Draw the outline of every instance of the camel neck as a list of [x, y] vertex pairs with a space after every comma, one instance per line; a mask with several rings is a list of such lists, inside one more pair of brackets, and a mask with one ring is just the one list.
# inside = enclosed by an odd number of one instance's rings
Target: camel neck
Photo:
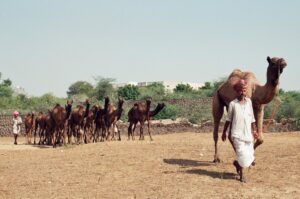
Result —
[[260, 103], [261, 104], [266, 104], [273, 100], [273, 99], [276, 94], [276, 90], [277, 92], [278, 85], [274, 86], [271, 83], [267, 82], [266, 84], [262, 86], [258, 85], [256, 89], [255, 95], [255, 99], [257, 99]]

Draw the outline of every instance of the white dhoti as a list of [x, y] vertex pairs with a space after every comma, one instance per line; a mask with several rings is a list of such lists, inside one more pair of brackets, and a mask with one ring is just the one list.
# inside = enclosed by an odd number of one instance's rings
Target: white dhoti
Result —
[[13, 134], [19, 135], [17, 134], [19, 134], [21, 129], [20, 128], [19, 126], [15, 126], [17, 127], [13, 127]]
[[254, 160], [254, 153], [253, 142], [249, 142], [238, 139], [233, 137], [234, 138], [232, 138], [236, 153], [236, 158], [238, 162], [241, 167], [249, 167]]

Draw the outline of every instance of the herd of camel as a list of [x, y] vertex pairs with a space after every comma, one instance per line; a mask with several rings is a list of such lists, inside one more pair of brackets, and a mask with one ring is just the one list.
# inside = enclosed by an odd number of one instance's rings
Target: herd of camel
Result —
[[[117, 122], [120, 118], [123, 110], [122, 106], [124, 102], [122, 98], [119, 98], [118, 107], [116, 108], [109, 103], [109, 98], [105, 98], [104, 109], [94, 106], [89, 111], [89, 101], [86, 101], [86, 108], [80, 105], [71, 112], [72, 101], [68, 101], [67, 105], [64, 107], [57, 105], [51, 110], [49, 110], [49, 114], [39, 113], [35, 119], [34, 144], [35, 142], [37, 128], [39, 128], [38, 134], [40, 138], [39, 144], [46, 143], [52, 143], [54, 148], [57, 143], [71, 143], [71, 137], [73, 136], [77, 143], [90, 141], [97, 142], [101, 136], [100, 141], [113, 139], [116, 133], [120, 141], [120, 131], [117, 126]], [[233, 87], [241, 78], [247, 80], [247, 95], [252, 101], [255, 118], [259, 136], [254, 145], [255, 148], [263, 143], [263, 130], [264, 106], [272, 101], [278, 89], [280, 76], [287, 65], [286, 61], [282, 58], [276, 57], [271, 58], [267, 57], [268, 64], [267, 71], [267, 80], [265, 84], [261, 85], [252, 72], [243, 72], [238, 69], [234, 70], [229, 76], [227, 80], [220, 86], [213, 96], [212, 111], [214, 122], [214, 126], [213, 135], [215, 146], [214, 162], [220, 162], [218, 150], [218, 134], [220, 122], [224, 112], [224, 106], [227, 110], [229, 103], [238, 96]], [[134, 131], [138, 122], [140, 123], [140, 139], [144, 139], [143, 130], [144, 123], [148, 121], [148, 130], [150, 138], [152, 141], [149, 119], [164, 109], [165, 103], [159, 103], [155, 109], [150, 112], [150, 107], [151, 101], [147, 99], [146, 103], [135, 103], [128, 113], [128, 119], [129, 123], [128, 132], [128, 139], [134, 139]], [[30, 144], [31, 134], [34, 124], [34, 115], [28, 114], [25, 119], [26, 133]], [[111, 128], [113, 132], [110, 132]], [[66, 139], [68, 136], [68, 142]]]
[[[32, 134], [34, 135], [34, 144], [36, 144], [36, 138], [39, 137], [38, 144], [46, 144], [55, 146], [58, 144], [69, 144], [73, 143], [73, 139], [77, 144], [84, 143], [95, 142], [107, 140], [115, 140], [115, 136], [117, 135], [119, 140], [121, 140], [120, 132], [117, 123], [121, 116], [123, 111], [123, 105], [124, 101], [123, 98], [119, 98], [117, 107], [110, 103], [109, 96], [104, 99], [104, 108], [94, 105], [90, 109], [90, 101], [86, 99], [85, 106], [79, 105], [72, 111], [72, 100], [68, 100], [66, 105], [64, 107], [58, 104], [53, 108], [48, 110], [48, 114], [40, 112], [36, 115], [33, 113], [28, 113], [24, 119], [26, 140], [27, 144], [31, 144]], [[128, 120], [129, 124], [128, 131], [128, 139], [132, 138], [134, 141], [134, 132], [137, 124], [140, 123], [140, 139], [144, 140], [143, 128], [146, 121], [148, 125], [148, 131], [151, 141], [152, 139], [150, 129], [150, 119], [161, 111], [165, 107], [165, 103], [159, 103], [154, 110], [150, 110], [151, 100], [146, 100], [146, 102], [141, 102], [135, 103], [128, 113]]]

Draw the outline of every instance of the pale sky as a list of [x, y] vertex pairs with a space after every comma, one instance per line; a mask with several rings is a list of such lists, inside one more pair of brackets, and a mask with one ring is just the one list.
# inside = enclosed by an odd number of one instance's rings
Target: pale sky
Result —
[[28, 94], [38, 96], [50, 92], [61, 97], [66, 96], [66, 91], [71, 84], [79, 80], [83, 80], [94, 83], [93, 76], [114, 77], [118, 82], [139, 81], [176, 81], [199, 82], [214, 81], [221, 77], [228, 76], [233, 69], [237, 68], [254, 72], [261, 83], [266, 83], [267, 56], [276, 56], [285, 58], [288, 64], [282, 75], [280, 87], [286, 90], [300, 90], [298, 79], [300, 69], [297, 65], [300, 60], [300, 1], [292, 0], [288, 1], [280, 0], [222, 0], [208, 1], [194, 0], [112, 0], [108, 1], [94, 0], [18, 0], [0, 0], [0, 70], [4, 79], [10, 78], [15, 86], [19, 85], [25, 88]]

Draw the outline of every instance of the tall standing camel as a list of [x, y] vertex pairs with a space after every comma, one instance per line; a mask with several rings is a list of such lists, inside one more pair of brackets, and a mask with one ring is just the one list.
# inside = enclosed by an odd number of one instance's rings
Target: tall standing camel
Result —
[[52, 143], [53, 138], [52, 140], [52, 138], [54, 130], [54, 122], [51, 116], [52, 114], [52, 109], [48, 109], [48, 114], [46, 116], [46, 124], [45, 139], [41, 142], [43, 143], [47, 143], [45, 144], [51, 145]]
[[128, 115], [128, 120], [129, 124], [128, 131], [128, 140], [130, 140], [130, 136], [131, 136], [133, 141], [134, 139], [134, 133], [136, 126], [139, 121], [140, 125], [140, 138], [138, 139], [143, 140], [144, 138], [143, 131], [143, 127], [146, 120], [148, 124], [148, 131], [150, 138], [150, 140], [153, 140], [151, 135], [150, 128], [150, 119], [161, 111], [165, 106], [165, 104], [163, 103], [159, 103], [155, 109], [155, 110], [150, 111], [151, 100], [146, 100], [146, 103], [135, 103], [133, 107], [129, 110]]
[[215, 145], [215, 149], [214, 162], [220, 162], [217, 145], [218, 141], [218, 133], [220, 121], [223, 115], [224, 110], [224, 106], [228, 109], [229, 103], [237, 97], [237, 94], [233, 88], [233, 85], [241, 79], [245, 79], [248, 83], [247, 92], [247, 97], [251, 98], [253, 106], [256, 123], [258, 130], [259, 137], [254, 144], [254, 149], [263, 143], [263, 134], [262, 130], [263, 126], [264, 105], [269, 103], [274, 97], [278, 88], [279, 82], [279, 78], [284, 69], [287, 65], [286, 61], [282, 58], [274, 57], [273, 58], [267, 57], [268, 64], [267, 73], [267, 81], [264, 86], [260, 84], [252, 72], [243, 72], [238, 69], [234, 70], [230, 75], [227, 81], [220, 86], [214, 95], [212, 105], [212, 110], [214, 121], [214, 129], [213, 136]]
[[56, 144], [59, 142], [64, 142], [62, 143], [66, 144], [66, 137], [65, 128], [65, 124], [69, 117], [71, 112], [72, 105], [72, 101], [67, 101], [67, 106], [66, 104], [65, 108], [57, 104], [50, 113], [51, 113], [51, 118], [53, 119], [54, 127], [53, 138], [52, 136], [53, 142], [53, 147], [56, 147]]
[[91, 140], [94, 136], [94, 129], [95, 125], [94, 124], [96, 114], [99, 108], [97, 105], [93, 105], [91, 109], [88, 113], [85, 120], [84, 125], [84, 139], [85, 143], [87, 143], [91, 141]]
[[34, 144], [36, 144], [36, 139], [37, 131], [38, 129], [39, 140], [38, 144], [41, 144], [42, 140], [45, 140], [45, 133], [47, 125], [47, 115], [45, 113], [41, 112], [39, 112], [35, 120], [35, 124], [34, 139]]
[[84, 107], [82, 105], [78, 105], [72, 112], [69, 121], [69, 125], [71, 129], [71, 133], [69, 133], [68, 137], [68, 141], [70, 144], [72, 133], [76, 140], [77, 145], [78, 144], [83, 142], [83, 138], [84, 130], [83, 131], [84, 125], [84, 121], [85, 117], [89, 114], [89, 110], [90, 104], [89, 100], [87, 99], [85, 103], [86, 104], [86, 108], [84, 110]]
[[24, 122], [25, 126], [25, 130], [26, 142], [27, 144], [31, 144], [32, 132], [34, 128], [34, 113], [28, 113], [25, 117]]
[[101, 137], [100, 142], [103, 142], [106, 136], [105, 137], [106, 132], [105, 115], [107, 112], [107, 110], [109, 102], [109, 98], [107, 96], [104, 100], [104, 108], [103, 108], [100, 106], [99, 106], [95, 116], [95, 123], [94, 138], [93, 142], [98, 142], [100, 134], [100, 129], [101, 131]]
[[119, 142], [121, 140], [120, 131], [116, 123], [120, 118], [123, 111], [123, 105], [124, 101], [123, 98], [119, 97], [118, 102], [118, 106], [117, 108], [110, 103], [108, 97], [106, 97], [106, 99], [108, 102], [105, 106], [105, 116], [104, 116], [107, 133], [106, 139], [109, 140], [110, 134], [110, 129], [112, 126], [112, 135], [111, 139], [114, 139], [115, 134], [118, 133], [118, 138]]

